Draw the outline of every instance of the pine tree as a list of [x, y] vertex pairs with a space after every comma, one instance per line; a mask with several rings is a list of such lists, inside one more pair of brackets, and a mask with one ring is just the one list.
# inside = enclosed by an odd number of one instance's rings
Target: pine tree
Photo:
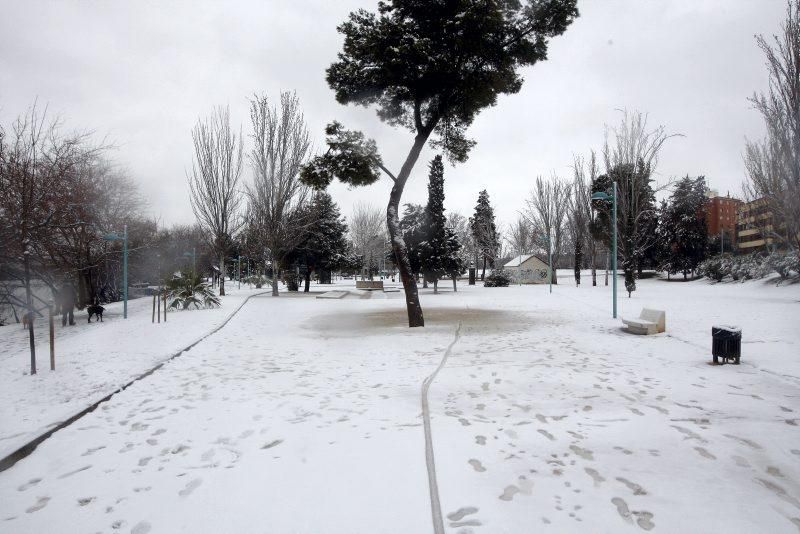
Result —
[[706, 186], [704, 177], [692, 178], [687, 176], [679, 181], [667, 204], [662, 207], [662, 215], [659, 227], [659, 238], [662, 254], [661, 267], [670, 274], [681, 272], [686, 280], [688, 274], [694, 271], [705, 258], [707, 249], [707, 227], [705, 218]]
[[318, 273], [321, 283], [330, 283], [330, 275], [331, 271], [347, 264], [348, 245], [346, 237], [347, 233], [347, 226], [340, 213], [339, 208], [330, 195], [324, 191], [318, 191], [309, 205], [304, 209], [308, 211], [303, 219], [309, 221], [303, 240], [292, 253], [289, 259], [291, 263], [305, 267], [305, 292], [309, 291], [310, 280], [312, 271]]
[[400, 224], [401, 233], [405, 242], [412, 273], [416, 279], [421, 271], [420, 245], [426, 239], [425, 234], [425, 209], [422, 205], [408, 203], [406, 204]]
[[452, 274], [453, 269], [458, 267], [457, 257], [461, 247], [456, 238], [453, 230], [447, 228], [444, 212], [444, 169], [441, 155], [437, 155], [431, 162], [429, 169], [428, 202], [425, 209], [426, 232], [425, 241], [420, 244], [420, 258], [422, 270], [426, 279], [432, 281], [434, 285], [434, 293], [438, 293], [438, 279], [447, 274]]
[[484, 280], [486, 268], [488, 263], [490, 267], [494, 265], [494, 261], [499, 249], [499, 237], [496, 228], [494, 213], [489, 200], [489, 196], [486, 190], [482, 190], [479, 194], [478, 200], [472, 220], [472, 234], [476, 244], [476, 260], [480, 257], [483, 261], [481, 280]]

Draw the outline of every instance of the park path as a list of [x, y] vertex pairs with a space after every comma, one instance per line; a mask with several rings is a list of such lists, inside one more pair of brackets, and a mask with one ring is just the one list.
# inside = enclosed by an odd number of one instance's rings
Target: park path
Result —
[[121, 392], [75, 424], [56, 433], [33, 454], [0, 476], [0, 524], [17, 532], [43, 532], [65, 518], [73, 518], [80, 531], [108, 530], [174, 532], [251, 531], [256, 524], [271, 532], [427, 531], [431, 529], [418, 389], [423, 379], [438, 364], [444, 347], [436, 347], [435, 332], [428, 333], [431, 350], [411, 350], [400, 345], [386, 347], [378, 336], [339, 336], [335, 329], [322, 336], [303, 322], [308, 316], [309, 299], [256, 297], [227, 326], [146, 379]]

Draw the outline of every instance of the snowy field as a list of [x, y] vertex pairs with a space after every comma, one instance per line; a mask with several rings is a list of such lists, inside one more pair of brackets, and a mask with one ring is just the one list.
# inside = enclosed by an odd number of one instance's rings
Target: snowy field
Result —
[[[620, 298], [620, 315], [638, 315], [642, 305], [667, 310], [667, 333], [648, 337], [628, 335], [611, 316], [609, 287], [574, 286], [566, 275], [550, 295], [547, 286], [496, 288], [459, 286], [459, 292], [422, 290], [426, 328], [406, 329], [403, 293], [374, 293], [367, 299], [321, 300], [311, 295], [253, 296], [222, 329], [40, 445], [31, 455], [0, 474], [0, 533], [111, 532], [413, 533], [434, 532], [421, 403], [422, 382], [442, 365], [429, 387], [429, 401], [435, 473], [446, 533], [604, 532], [799, 532], [800, 516], [800, 285], [779, 287], [760, 281], [738, 284], [642, 280], [632, 299]], [[57, 372], [48, 371], [46, 343], [40, 347], [40, 376], [26, 376], [25, 335], [19, 327], [0, 328], [0, 446], [7, 450], [143, 371], [220, 325], [251, 292], [226, 298], [223, 310], [171, 313], [167, 325], [151, 325], [147, 303], [133, 304], [128, 322], [111, 312], [102, 325], [85, 325], [63, 334]], [[743, 327], [742, 365], [710, 366], [710, 328], [719, 322]]]

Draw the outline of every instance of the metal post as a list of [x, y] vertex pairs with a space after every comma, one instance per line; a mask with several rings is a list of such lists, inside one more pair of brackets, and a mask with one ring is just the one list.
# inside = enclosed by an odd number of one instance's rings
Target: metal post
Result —
[[612, 220], [613, 226], [613, 250], [612, 254], [613, 294], [613, 318], [617, 318], [617, 184], [615, 180], [613, 183], [613, 216]]
[[54, 340], [54, 327], [53, 308], [52, 304], [48, 306], [49, 324], [49, 330], [50, 352], [50, 365], [51, 371], [55, 369], [55, 363]]
[[124, 301], [123, 314], [123, 318], [127, 319], [128, 301], [128, 243], [127, 224], [124, 227], [124, 231], [123, 270], [123, 291]]
[[241, 257], [240, 254], [237, 258], [237, 271], [238, 285], [238, 289], [241, 289]]
[[548, 251], [549, 275], [549, 293], [552, 293], [552, 288], [553, 274], [554, 276], [552, 265], [552, 249], [551, 245], [550, 236], [548, 236], [547, 241], [548, 247]]
[[720, 251], [722, 255], [724, 252], [724, 235], [723, 230], [724, 229], [720, 228], [720, 239], [721, 247]]

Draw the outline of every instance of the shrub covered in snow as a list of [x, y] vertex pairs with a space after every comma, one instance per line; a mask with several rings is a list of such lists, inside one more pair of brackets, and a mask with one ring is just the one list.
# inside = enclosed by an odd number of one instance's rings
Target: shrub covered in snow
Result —
[[765, 254], [760, 252], [742, 256], [720, 255], [712, 257], [702, 262], [698, 267], [699, 274], [715, 281], [723, 281], [727, 276], [736, 281], [743, 281], [753, 279], [761, 279], [773, 273], [777, 273], [783, 279], [795, 278], [800, 276], [800, 256], [797, 251], [781, 251]]
[[299, 276], [294, 272], [289, 271], [285, 273], [283, 277], [283, 281], [288, 291], [299, 291]]
[[167, 298], [170, 308], [187, 310], [194, 306], [195, 309], [216, 307], [220, 305], [220, 300], [214, 293], [209, 283], [198, 274], [190, 272], [182, 272], [173, 276], [166, 284], [167, 294]]
[[511, 282], [511, 277], [502, 270], [498, 270], [485, 277], [484, 286], [487, 287], [508, 287]]

